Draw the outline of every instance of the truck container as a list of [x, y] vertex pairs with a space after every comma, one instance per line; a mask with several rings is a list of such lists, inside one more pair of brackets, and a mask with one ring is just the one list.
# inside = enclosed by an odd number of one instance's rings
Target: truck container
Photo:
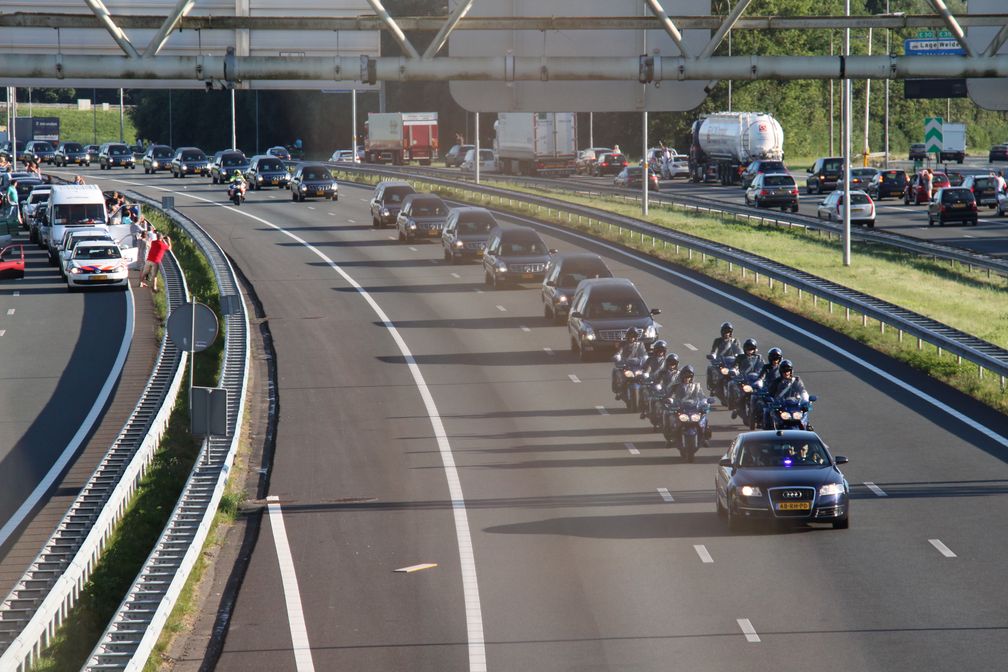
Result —
[[724, 185], [738, 183], [742, 172], [753, 160], [783, 160], [783, 131], [778, 121], [768, 114], [757, 112], [724, 112], [710, 115], [694, 122], [689, 157], [690, 177], [695, 183], [715, 179]]
[[567, 176], [574, 172], [577, 150], [576, 115], [572, 113], [543, 113], [501, 112], [495, 124], [495, 145], [500, 171], [507, 174], [524, 175], [550, 175]]
[[963, 163], [966, 153], [966, 124], [962, 123], [957, 123], [945, 122], [942, 126], [942, 148], [939, 154], [939, 162], [943, 162], [954, 161], [959, 164]]
[[436, 112], [396, 113], [369, 113], [367, 123], [367, 135], [365, 143], [365, 163], [389, 163], [400, 165], [412, 161], [417, 161], [422, 165], [429, 165], [438, 152], [438, 118]]

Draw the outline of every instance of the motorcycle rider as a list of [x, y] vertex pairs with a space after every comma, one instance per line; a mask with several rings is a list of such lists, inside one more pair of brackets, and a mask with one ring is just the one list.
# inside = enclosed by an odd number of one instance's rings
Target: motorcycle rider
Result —
[[[737, 357], [735, 362], [739, 378], [744, 381], [746, 376], [750, 373], [757, 373], [761, 371], [765, 364], [762, 357], [759, 353], [757, 341], [749, 337], [743, 344], [743, 354]], [[740, 387], [736, 384], [732, 384], [729, 389], [729, 406], [733, 409], [731, 415], [733, 419], [737, 418], [742, 409], [738, 406], [742, 396]]]
[[[658, 374], [662, 369], [665, 357], [667, 353], [667, 342], [663, 340], [657, 340], [652, 345], [651, 351], [643, 364], [642, 369], [646, 383], [645, 392], [645, 399], [649, 399], [648, 394], [649, 386], [653, 384]], [[650, 406], [649, 402], [641, 404], [640, 418], [646, 418], [646, 409]]]
[[624, 386], [619, 365], [631, 359], [638, 359], [642, 361], [648, 356], [644, 344], [640, 340], [640, 330], [630, 326], [612, 359], [615, 364], [612, 371], [612, 390], [617, 400], [621, 400]]
[[[700, 404], [706, 405], [707, 395], [703, 388], [699, 384], [695, 382], [695, 372], [693, 366], [687, 365], [681, 371], [679, 375], [679, 384], [676, 386], [674, 396], [674, 403], [677, 408], [686, 402], [694, 402]], [[710, 429], [708, 424], [706, 435], [702, 437], [702, 442], [704, 446], [709, 445]]]
[[782, 350], [778, 347], [773, 347], [768, 351], [767, 360], [759, 372], [759, 376], [752, 386], [760, 392], [754, 394], [753, 401], [755, 406], [753, 410], [753, 421], [761, 416], [765, 419], [767, 410], [764, 400], [770, 387], [780, 376], [779, 366], [783, 359]]
[[707, 385], [708, 389], [713, 389], [718, 376], [720, 375], [720, 361], [725, 356], [731, 355], [738, 356], [743, 354], [742, 348], [738, 341], [733, 335], [733, 325], [729, 322], [724, 322], [720, 328], [720, 337], [714, 339], [711, 348], [710, 355], [714, 358], [707, 368]]
[[793, 363], [789, 360], [783, 360], [780, 364], [780, 376], [771, 385], [768, 391], [769, 395], [775, 400], [794, 399], [804, 402], [809, 401], [809, 396], [801, 378], [793, 373]]
[[244, 190], [248, 187], [245, 179], [240, 170], [235, 170], [232, 174], [228, 185], [233, 185], [236, 189]]
[[678, 382], [679, 368], [679, 356], [675, 353], [670, 353], [664, 359], [657, 374], [652, 377], [655, 393], [648, 410], [652, 413], [652, 423], [660, 426], [661, 402], [672, 395]]

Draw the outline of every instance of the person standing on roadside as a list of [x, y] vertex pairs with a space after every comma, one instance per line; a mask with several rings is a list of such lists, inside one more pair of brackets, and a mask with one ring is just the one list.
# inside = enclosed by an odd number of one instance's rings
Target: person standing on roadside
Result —
[[932, 198], [933, 194], [933, 174], [931, 169], [925, 169], [924, 178], [924, 185], [926, 196], [927, 201], [930, 202]]
[[157, 283], [160, 273], [162, 260], [166, 252], [171, 250], [172, 245], [169, 237], [163, 234], [158, 233], [150, 244], [146, 259], [147, 259], [141, 281], [141, 286], [145, 286], [149, 282], [153, 292], [158, 292]]
[[21, 223], [21, 214], [19, 204], [19, 199], [17, 190], [18, 180], [11, 180], [4, 197], [10, 209], [8, 216], [12, 216], [17, 217], [19, 224]]
[[137, 269], [141, 271], [140, 287], [145, 286], [142, 274], [146, 267], [146, 258], [148, 254], [150, 241], [149, 233], [145, 230], [140, 232], [136, 239], [137, 256], [133, 266]]

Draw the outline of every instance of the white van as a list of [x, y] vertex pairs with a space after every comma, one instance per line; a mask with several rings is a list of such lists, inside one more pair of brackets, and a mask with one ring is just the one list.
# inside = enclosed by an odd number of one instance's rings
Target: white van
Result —
[[98, 185], [53, 185], [48, 203], [47, 217], [49, 228], [47, 245], [50, 265], [56, 266], [59, 261], [59, 250], [67, 227], [107, 226], [108, 220], [104, 196]]

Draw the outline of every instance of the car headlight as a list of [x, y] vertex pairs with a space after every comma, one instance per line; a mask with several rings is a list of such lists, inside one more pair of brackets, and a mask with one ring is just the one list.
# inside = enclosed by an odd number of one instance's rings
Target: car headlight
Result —
[[507, 271], [507, 267], [505, 264], [501, 263], [502, 264], [498, 264], [497, 271], [502, 273]]
[[821, 486], [819, 490], [819, 496], [833, 496], [842, 495], [844, 491], [842, 483], [829, 483]]
[[633, 378], [634, 376], [634, 372], [630, 370], [624, 370], [624, 376], [627, 378]]
[[594, 333], [592, 331], [588, 331], [584, 336], [585, 340], [592, 341], [594, 341], [596, 337]]
[[654, 324], [649, 324], [646, 328], [644, 333], [644, 337], [649, 339], [653, 339], [657, 338], [657, 331]]
[[82, 270], [78, 267], [74, 266], [67, 270], [71, 274], [80, 274]]
[[261, 175], [257, 176], [257, 182], [261, 182], [263, 181], [263, 177]]
[[684, 422], [685, 422], [689, 421], [689, 415], [684, 413], [678, 415], [678, 417], [679, 421]]
[[156, 168], [159, 167], [159, 162], [155, 160], [156, 161], [152, 161], [152, 167]]
[[455, 248], [463, 248], [465, 243], [461, 240], [456, 240], [454, 244]]
[[410, 222], [409, 224], [409, 228], [414, 230], [417, 228], [415, 222]]
[[568, 299], [566, 295], [559, 295], [555, 297], [555, 302], [558, 303], [567, 303]]
[[301, 185], [300, 189], [302, 190], [300, 191], [307, 191], [307, 186], [305, 185]]
[[751, 393], [753, 390], [752, 386], [748, 384], [744, 384], [742, 387], [742, 390], [747, 393]]
[[689, 417], [691, 421], [695, 422], [699, 422], [701, 419], [702, 415], [699, 413], [694, 413], [689, 416]]
[[793, 419], [794, 419], [798, 420], [802, 418], [803, 414], [801, 411], [795, 411], [791, 413], [792, 420]]
[[757, 486], [749, 486], [747, 485], [742, 487], [740, 491], [743, 496], [750, 497], [755, 497], [762, 496], [761, 489]]
[[382, 207], [379, 213], [383, 216], [388, 216], [389, 212], [389, 211], [386, 207]]

